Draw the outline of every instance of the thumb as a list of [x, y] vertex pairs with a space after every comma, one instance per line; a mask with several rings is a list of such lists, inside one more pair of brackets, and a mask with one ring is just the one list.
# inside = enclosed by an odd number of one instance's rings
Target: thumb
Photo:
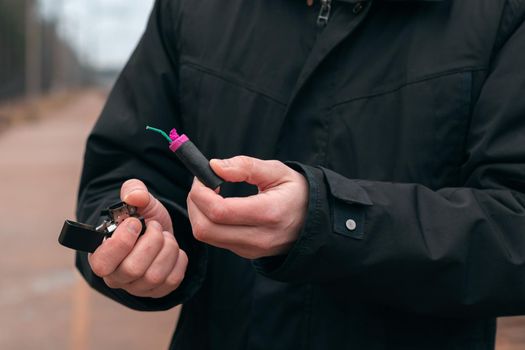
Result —
[[173, 233], [173, 227], [170, 215], [162, 203], [149, 192], [146, 186], [142, 181], [135, 179], [125, 181], [121, 188], [121, 200], [129, 205], [137, 207], [139, 210], [140, 215], [144, 217], [146, 221], [153, 220], [157, 221], [162, 225], [163, 229], [172, 233]]
[[250, 184], [258, 186], [262, 190], [269, 187], [273, 187], [287, 181], [290, 173], [291, 169], [281, 162], [273, 160], [266, 161], [246, 156], [238, 156], [231, 158], [222, 160], [214, 159], [210, 160], [210, 165], [217, 175], [229, 182], [246, 182]]
[[123, 183], [120, 189], [120, 196], [121, 200], [132, 206], [139, 208], [139, 213], [143, 216], [146, 221], [154, 220], [158, 222], [162, 225], [163, 229], [172, 233], [173, 233], [173, 226], [170, 215], [162, 203], [150, 193], [142, 181], [136, 179], [132, 179]]
[[150, 204], [151, 198], [146, 186], [142, 181], [136, 179], [132, 179], [125, 182], [124, 183], [121, 188], [121, 200], [125, 202], [130, 205], [140, 208], [145, 208]]

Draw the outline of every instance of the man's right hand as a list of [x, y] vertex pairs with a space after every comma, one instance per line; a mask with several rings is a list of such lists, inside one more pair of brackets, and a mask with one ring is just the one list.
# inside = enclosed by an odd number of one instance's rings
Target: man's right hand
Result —
[[185, 252], [180, 249], [174, 236], [172, 222], [167, 210], [158, 200], [149, 193], [146, 187], [141, 181], [133, 179], [125, 182], [121, 188], [121, 199], [128, 204], [137, 207], [140, 215], [144, 217], [147, 227], [145, 233], [140, 238], [141, 224], [137, 218], [129, 218], [120, 224], [111, 237], [105, 240], [101, 246], [92, 254], [88, 256], [89, 263], [94, 273], [103, 279], [110, 288], [120, 288], [135, 296], [159, 298], [167, 295], [176, 289], [183, 280], [188, 262], [188, 258]]

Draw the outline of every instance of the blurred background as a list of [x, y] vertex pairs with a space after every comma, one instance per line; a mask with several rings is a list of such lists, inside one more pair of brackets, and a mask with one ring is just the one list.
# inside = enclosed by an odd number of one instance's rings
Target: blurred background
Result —
[[103, 105], [110, 88], [136, 44], [145, 26], [154, 0], [0, 0], [0, 247], [0, 349], [167, 349], [178, 315], [178, 310], [160, 313], [143, 313], [130, 310], [103, 297], [90, 289], [74, 269], [74, 253], [58, 245], [57, 238], [65, 218], [74, 218], [75, 202], [85, 140]]
[[[129, 310], [91, 291], [73, 267], [74, 254], [57, 244], [57, 238], [65, 218], [74, 218], [75, 200], [85, 139], [102, 108], [108, 92], [144, 30], [154, 0], [0, 0], [0, 245], [0, 349], [166, 349], [178, 317], [178, 309], [160, 313], [143, 313]], [[525, 349], [525, 318], [514, 317], [499, 319], [498, 350], [512, 350]]]

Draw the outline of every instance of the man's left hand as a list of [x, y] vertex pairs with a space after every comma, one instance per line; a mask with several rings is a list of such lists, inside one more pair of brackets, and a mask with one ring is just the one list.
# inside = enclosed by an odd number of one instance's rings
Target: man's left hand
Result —
[[308, 186], [305, 177], [277, 160], [266, 161], [244, 156], [239, 156], [230, 159], [222, 160], [212, 160], [210, 164], [212, 168], [220, 177], [229, 182], [246, 182], [258, 187], [260, 193], [247, 197], [224, 198], [216, 192], [206, 187], [196, 178], [187, 199], [189, 217], [195, 238], [211, 245], [230, 250], [238, 255], [249, 259], [286, 254], [296, 240], [305, 220], [308, 198]]

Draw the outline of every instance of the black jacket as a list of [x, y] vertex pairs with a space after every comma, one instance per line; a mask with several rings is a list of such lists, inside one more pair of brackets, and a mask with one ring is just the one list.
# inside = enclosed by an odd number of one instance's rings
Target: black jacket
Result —
[[[172, 344], [177, 349], [493, 349], [496, 316], [525, 314], [525, 0], [363, 1], [333, 0], [327, 26], [317, 26], [318, 4], [309, 9], [302, 0], [158, 0], [146, 32], [117, 83], [88, 141], [77, 214], [81, 220], [95, 222], [100, 208], [116, 200], [121, 182], [134, 177], [142, 179], [171, 212], [177, 238], [190, 257], [189, 269], [181, 288], [163, 299], [138, 298], [106, 287], [90, 270], [84, 255], [78, 255], [77, 266], [94, 288], [125, 305], [140, 310], [163, 310], [184, 302], [183, 314]], [[166, 129], [176, 127], [188, 135], [208, 157], [224, 158], [240, 154], [286, 161], [308, 178], [310, 194], [307, 221], [298, 240], [287, 256], [247, 261], [227, 251], [203, 245], [193, 239], [184, 204], [193, 179], [157, 137], [143, 131], [146, 124]], [[225, 185], [224, 195], [245, 195], [252, 189]], [[349, 231], [346, 220], [355, 220], [356, 228]]]

